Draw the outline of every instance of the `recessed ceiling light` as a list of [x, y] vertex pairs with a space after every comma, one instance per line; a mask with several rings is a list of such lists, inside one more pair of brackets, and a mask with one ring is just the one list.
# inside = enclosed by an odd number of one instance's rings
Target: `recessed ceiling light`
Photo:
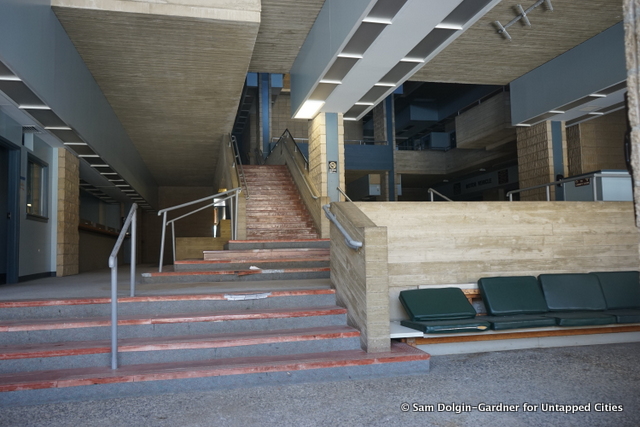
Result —
[[416, 63], [424, 63], [426, 59], [414, 57], [406, 57], [402, 59], [401, 58], [401, 62]]
[[135, 192], [135, 190], [131, 189], [123, 189], [120, 191], [127, 193]]
[[67, 126], [48, 126], [50, 127], [45, 127], [46, 130], [57, 130], [68, 131], [72, 130], [72, 128]]
[[124, 179], [109, 179], [110, 182], [124, 182]]
[[99, 174], [104, 175], [118, 175], [118, 173], [114, 172], [102, 172]]
[[4, 76], [0, 76], [0, 81], [20, 81], [22, 80], [18, 77], [14, 75], [6, 75]]
[[346, 121], [357, 121], [357, 118], [355, 117], [343, 117], [343, 120]]
[[19, 105], [18, 109], [29, 110], [51, 110], [51, 108], [45, 105]]
[[589, 95], [591, 97], [600, 98], [604, 98], [608, 96], [606, 94], [598, 93], [594, 93]]
[[527, 124], [521, 123], [522, 124], [517, 124], [514, 126], [521, 127], [529, 127], [533, 126], [531, 124]]
[[341, 53], [336, 56], [342, 58], [347, 58], [362, 59], [363, 57], [363, 55], [359, 54]]
[[115, 185], [115, 187], [130, 187], [130, 185], [126, 184], [117, 184], [119, 185]]
[[94, 168], [106, 168], [111, 167], [107, 164], [91, 164], [90, 166]]
[[87, 144], [83, 142], [65, 142], [62, 144], [66, 145], [71, 146], [86, 146]]
[[435, 28], [440, 29], [460, 30], [464, 29], [463, 28], [463, 26], [458, 24], [444, 23], [440, 23], [435, 26]]
[[340, 85], [343, 83], [339, 80], [335, 80], [323, 79], [318, 82], [320, 83], [329, 84]]
[[366, 106], [371, 106], [376, 105], [372, 102], [357, 102], [353, 105]]
[[91, 155], [78, 155], [79, 158], [99, 158], [99, 155], [95, 154]]
[[388, 25], [392, 24], [392, 23], [391, 19], [382, 18], [370, 17], [366, 17], [361, 21], [363, 22], [370, 23], [383, 24]]
[[317, 100], [307, 100], [301, 107], [298, 112], [293, 118], [300, 119], [310, 119], [314, 118], [321, 108], [324, 106], [325, 102]]
[[550, 110], [549, 113], [556, 114], [564, 114], [565, 112], [566, 111], [556, 110]]
[[600, 116], [605, 114], [603, 112], [599, 112], [593, 111], [595, 112], [590, 112], [587, 114], [592, 115]]
[[374, 86], [381, 87], [395, 87], [396, 85], [396, 83], [391, 83], [379, 82], [375, 84], [374, 85]]

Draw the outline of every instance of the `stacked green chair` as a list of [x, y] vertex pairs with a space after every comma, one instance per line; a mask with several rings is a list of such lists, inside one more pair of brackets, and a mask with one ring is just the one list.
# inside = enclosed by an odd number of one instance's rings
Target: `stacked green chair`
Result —
[[615, 316], [617, 323], [640, 323], [640, 273], [637, 271], [628, 271], [624, 272], [597, 272], [590, 273], [598, 278], [604, 297], [607, 309], [605, 313]]
[[578, 326], [601, 325], [616, 323], [616, 317], [604, 312], [607, 308], [603, 293], [597, 277], [591, 274], [541, 274], [539, 279], [547, 305], [550, 311], [547, 316], [555, 318], [558, 326]]
[[425, 289], [401, 291], [399, 299], [410, 319], [401, 321], [401, 325], [428, 333], [448, 333], [471, 332], [481, 332], [487, 330], [490, 326], [489, 322], [476, 318], [476, 312], [460, 288], [435, 288], [431, 289]]
[[477, 283], [488, 314], [490, 314], [483, 319], [491, 323], [491, 329], [498, 330], [556, 326], [556, 319], [546, 316], [549, 311], [538, 281], [534, 276], [513, 276], [509, 277], [495, 277], [481, 278]]

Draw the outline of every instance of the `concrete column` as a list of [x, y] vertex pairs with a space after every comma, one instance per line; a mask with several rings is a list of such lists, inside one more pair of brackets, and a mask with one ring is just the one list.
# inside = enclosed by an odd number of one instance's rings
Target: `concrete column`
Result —
[[[309, 171], [311, 180], [322, 197], [329, 197], [331, 201], [339, 201], [339, 194], [335, 187], [340, 186], [344, 191], [345, 187], [344, 160], [344, 123], [341, 114], [329, 113], [319, 113], [311, 122], [309, 128]], [[331, 162], [336, 162], [334, 174], [332, 166]]]
[[625, 48], [627, 67], [628, 111], [628, 117], [631, 128], [631, 162], [633, 170], [633, 179], [636, 220], [636, 225], [640, 228], [640, 0], [624, 0], [623, 6], [624, 16], [625, 40]]
[[[567, 174], [564, 158], [566, 158], [566, 140], [563, 123], [547, 121], [530, 127], [517, 127], [517, 140], [519, 183], [520, 189], [548, 183], [554, 181], [559, 170], [564, 171], [563, 175]], [[542, 188], [519, 193], [522, 201], [546, 201], [546, 190]], [[556, 170], [554, 163], [554, 136], [556, 140], [555, 158], [558, 162], [562, 162], [562, 167]], [[552, 200], [556, 200], [555, 186], [550, 191]]]
[[[395, 167], [395, 127], [394, 116], [393, 95], [389, 95], [384, 101], [379, 103], [373, 110], [374, 138], [375, 141], [384, 141], [393, 146], [394, 163], [392, 163]], [[381, 199], [385, 201], [393, 201], [397, 200], [395, 188], [396, 177], [394, 171], [392, 170], [381, 174]], [[383, 185], [388, 191], [384, 194], [382, 189]]]
[[626, 129], [626, 112], [624, 109], [567, 128], [568, 166], [570, 176], [578, 175], [604, 169], [626, 169], [624, 154], [624, 137]]
[[64, 276], [78, 274], [79, 270], [79, 234], [78, 230], [79, 220], [79, 159], [64, 148], [58, 148], [58, 210], [57, 233], [57, 257], [56, 276]]

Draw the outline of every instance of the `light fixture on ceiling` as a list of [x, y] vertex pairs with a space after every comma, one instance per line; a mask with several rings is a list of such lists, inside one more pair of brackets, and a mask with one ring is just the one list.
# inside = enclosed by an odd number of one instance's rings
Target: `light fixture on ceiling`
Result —
[[72, 129], [71, 127], [65, 126], [49, 126], [45, 127], [46, 130], [50, 130], [67, 131], [71, 131]]
[[293, 118], [297, 119], [313, 119], [324, 105], [326, 101], [312, 100], [307, 100], [302, 106]]
[[79, 158], [99, 158], [99, 155], [95, 154], [91, 154], [93, 155], [78, 155]]
[[62, 144], [69, 146], [86, 146], [87, 144], [88, 143], [80, 142], [65, 142]]
[[14, 75], [0, 75], [0, 81], [14, 81], [18, 82], [22, 81], [20, 78]]
[[51, 110], [51, 108], [46, 105], [19, 105], [18, 108], [24, 110]]
[[90, 167], [97, 168], [108, 168], [111, 167], [107, 164], [91, 164]]
[[106, 175], [104, 176], [111, 175], [118, 175], [118, 173], [114, 172], [100, 172], [101, 175]]

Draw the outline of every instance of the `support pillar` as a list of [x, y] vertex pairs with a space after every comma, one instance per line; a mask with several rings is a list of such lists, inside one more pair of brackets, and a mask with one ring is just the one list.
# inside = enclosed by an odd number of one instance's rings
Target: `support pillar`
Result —
[[[78, 229], [79, 221], [79, 159], [64, 148], [58, 148], [58, 211], [57, 234], [57, 257], [56, 276], [64, 276], [78, 274], [79, 270], [79, 233]], [[105, 260], [105, 268], [107, 267]]]
[[345, 189], [344, 156], [344, 126], [341, 114], [331, 113], [320, 113], [311, 121], [309, 129], [309, 166], [310, 178], [322, 197], [328, 197], [331, 202], [340, 200], [339, 193], [337, 187]]
[[640, 228], [640, 0], [624, 0], [623, 7], [624, 14], [625, 44], [627, 72], [628, 104], [628, 115], [630, 128], [631, 152], [631, 161], [632, 169], [634, 198], [636, 218], [636, 225]]
[[[566, 158], [566, 140], [563, 122], [551, 122], [547, 121], [528, 127], [517, 127], [518, 168], [520, 189], [548, 183], [555, 181], [558, 174], [567, 175], [566, 162], [562, 159]], [[546, 201], [546, 192], [544, 188], [522, 192], [520, 198], [524, 201]], [[550, 189], [551, 200], [556, 200], [556, 187]]]
[[[373, 108], [374, 138], [375, 141], [387, 141], [388, 144], [393, 146], [393, 155], [395, 159], [395, 132], [394, 109], [393, 94]], [[396, 201], [395, 180], [394, 166], [391, 167], [393, 169], [380, 174], [381, 178], [380, 184], [381, 186], [381, 200], [386, 201]], [[384, 193], [383, 187], [387, 188], [387, 192]], [[395, 160], [392, 164], [395, 165]]]

